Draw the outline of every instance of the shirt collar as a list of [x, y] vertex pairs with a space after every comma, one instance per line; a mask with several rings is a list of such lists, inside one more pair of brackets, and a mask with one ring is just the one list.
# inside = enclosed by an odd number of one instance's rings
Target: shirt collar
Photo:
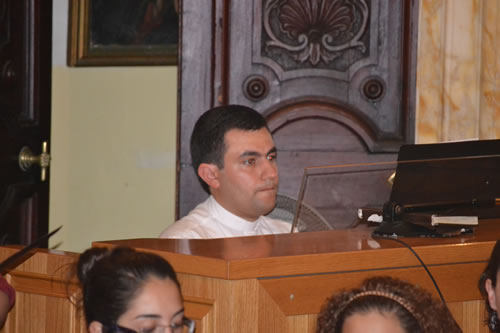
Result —
[[253, 222], [248, 221], [238, 216], [233, 214], [227, 210], [218, 203], [213, 196], [209, 196], [209, 202], [210, 208], [214, 213], [214, 215], [218, 222], [222, 224], [231, 229], [239, 230], [244, 231], [251, 231], [256, 230], [260, 221], [262, 217], [259, 218]]

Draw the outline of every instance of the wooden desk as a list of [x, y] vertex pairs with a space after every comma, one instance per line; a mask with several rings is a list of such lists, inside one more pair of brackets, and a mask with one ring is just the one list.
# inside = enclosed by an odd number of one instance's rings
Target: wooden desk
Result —
[[[334, 231], [209, 240], [188, 240], [142, 239], [94, 242], [92, 246], [130, 246], [140, 250], [158, 254], [169, 260], [178, 273], [185, 299], [186, 314], [198, 321], [198, 332], [314, 332], [318, 313], [326, 298], [339, 290], [358, 286], [367, 276], [388, 275], [401, 278], [422, 286], [437, 295], [431, 280], [412, 253], [405, 247], [392, 240], [371, 238], [371, 229]], [[465, 332], [489, 332], [483, 324], [484, 308], [477, 286], [478, 279], [485, 266], [495, 242], [500, 236], [500, 220], [481, 220], [474, 234], [451, 238], [408, 238], [403, 240], [410, 244], [427, 265], [437, 282], [453, 314]]]

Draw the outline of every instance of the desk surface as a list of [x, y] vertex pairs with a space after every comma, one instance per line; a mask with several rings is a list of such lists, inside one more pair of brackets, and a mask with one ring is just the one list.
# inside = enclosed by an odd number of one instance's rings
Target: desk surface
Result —
[[[130, 246], [140, 250], [161, 254], [171, 262], [179, 273], [187, 273], [232, 280], [249, 278], [330, 273], [420, 266], [419, 261], [405, 246], [391, 239], [372, 238], [372, 228], [301, 233], [203, 240], [149, 239], [136, 239], [93, 242], [93, 246]], [[474, 234], [445, 238], [400, 238], [410, 245], [428, 266], [469, 262], [486, 262], [496, 241], [500, 239], [500, 219], [481, 220]]]

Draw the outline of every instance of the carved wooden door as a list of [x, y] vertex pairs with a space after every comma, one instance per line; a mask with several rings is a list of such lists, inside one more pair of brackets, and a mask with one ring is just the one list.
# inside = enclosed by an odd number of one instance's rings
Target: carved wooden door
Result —
[[[401, 144], [414, 142], [414, 131], [417, 1], [365, 0], [264, 0], [242, 1], [218, 0], [206, 3], [193, 0], [184, 0], [182, 11], [181, 63], [180, 158], [178, 188], [180, 217], [205, 197], [190, 166], [189, 139], [194, 123], [201, 113], [212, 106], [227, 104], [242, 104], [250, 106], [263, 113], [268, 120], [278, 149], [278, 160], [280, 175], [280, 192], [297, 198], [304, 166], [393, 160]], [[356, 194], [349, 184], [332, 190], [338, 196], [352, 199]], [[323, 206], [331, 202], [330, 193], [317, 193]], [[340, 206], [348, 203], [337, 198]]]

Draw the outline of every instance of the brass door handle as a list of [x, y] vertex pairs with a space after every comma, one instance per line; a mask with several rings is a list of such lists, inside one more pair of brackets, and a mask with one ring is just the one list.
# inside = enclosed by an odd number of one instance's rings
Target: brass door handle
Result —
[[395, 180], [396, 174], [396, 172], [393, 172], [389, 177], [387, 180], [387, 181], [390, 185], [391, 186], [393, 185]]
[[32, 150], [27, 146], [22, 147], [19, 156], [19, 160], [18, 158], [20, 168], [24, 171], [27, 171], [35, 164], [41, 167], [41, 180], [43, 183], [46, 179], [47, 170], [50, 165], [51, 156], [47, 151], [47, 143], [45, 140], [42, 144], [42, 152], [39, 156], [34, 156]]

